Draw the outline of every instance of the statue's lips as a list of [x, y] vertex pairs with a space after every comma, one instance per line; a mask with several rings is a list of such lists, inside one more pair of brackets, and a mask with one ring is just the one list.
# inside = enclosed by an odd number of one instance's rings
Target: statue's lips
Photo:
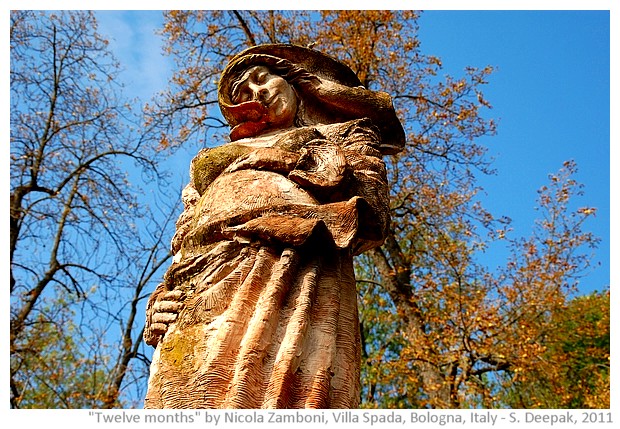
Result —
[[236, 119], [237, 125], [232, 128], [230, 136], [232, 141], [235, 141], [244, 138], [253, 136], [267, 128], [267, 116], [268, 110], [266, 106], [260, 102], [256, 101], [249, 101], [243, 103], [237, 104], [229, 107], [228, 110], [234, 117]]

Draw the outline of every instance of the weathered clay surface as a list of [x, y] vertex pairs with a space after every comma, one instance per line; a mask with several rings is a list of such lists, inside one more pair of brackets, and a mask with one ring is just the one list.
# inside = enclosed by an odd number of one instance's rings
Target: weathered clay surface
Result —
[[[396, 119], [387, 94], [373, 93], [347, 81], [352, 78], [320, 54], [310, 51], [331, 75], [320, 74], [321, 68], [304, 57], [302, 64], [314, 74], [304, 84], [288, 82], [295, 88], [294, 125], [292, 116], [281, 129], [264, 116], [273, 113], [275, 103], [265, 101], [264, 107], [253, 107], [245, 98], [258, 95], [261, 87], [278, 79], [264, 75], [253, 84], [252, 76], [233, 85], [229, 71], [241, 63], [245, 68], [264, 64], [264, 56], [271, 53], [292, 62], [302, 48], [277, 45], [271, 49], [259, 47], [234, 59], [222, 78], [220, 102], [237, 138], [219, 148], [202, 150], [192, 162], [190, 183], [183, 192], [184, 209], [171, 245], [175, 257], [162, 282], [149, 300], [145, 341], [155, 347], [145, 408], [355, 408], [359, 402], [360, 346], [357, 300], [352, 256], [382, 244], [389, 221], [388, 192], [385, 166], [380, 156], [403, 144], [398, 130], [384, 130], [374, 124], [372, 104], [392, 120]], [[311, 119], [323, 100], [337, 120], [319, 122]], [[239, 111], [228, 91], [244, 91], [250, 87]], [[264, 93], [267, 100], [273, 100], [285, 83], [278, 81]], [[348, 108], [347, 102], [359, 104]]]

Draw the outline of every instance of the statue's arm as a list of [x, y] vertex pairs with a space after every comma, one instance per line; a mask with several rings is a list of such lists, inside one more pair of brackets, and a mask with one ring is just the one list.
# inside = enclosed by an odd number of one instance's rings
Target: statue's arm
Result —
[[300, 150], [301, 154], [294, 170], [289, 174], [289, 178], [308, 190], [318, 193], [319, 199], [323, 202], [334, 202], [346, 200], [355, 196], [362, 196], [377, 210], [383, 211], [387, 203], [387, 183], [387, 174], [380, 150], [381, 142], [379, 132], [367, 118], [339, 124], [334, 124], [321, 128], [322, 137], [310, 141]]
[[365, 203], [358, 205], [358, 228], [356, 249], [358, 253], [382, 243], [386, 235], [390, 220], [389, 203], [389, 191], [386, 167], [379, 149], [381, 144], [379, 132], [368, 120], [361, 119], [331, 126], [323, 130], [326, 139], [313, 141], [305, 147], [295, 169], [289, 174], [289, 178], [309, 190], [324, 203], [343, 201], [356, 197], [363, 199]]
[[[146, 313], [146, 321], [143, 336], [146, 343], [155, 347], [161, 339], [168, 329], [169, 325], [176, 320], [179, 312], [183, 306], [182, 301], [183, 295], [181, 291], [175, 290], [169, 290], [166, 283], [160, 283], [150, 297], [147, 304]], [[180, 252], [182, 246], [183, 240], [189, 231], [191, 227], [196, 205], [200, 197], [192, 181], [185, 187], [182, 193], [182, 200], [184, 205], [184, 209], [176, 223], [176, 230], [171, 243], [171, 249], [176, 261]]]
[[254, 149], [250, 152], [242, 156], [230, 165], [224, 172], [231, 172], [246, 169], [253, 169], [270, 171], [286, 175], [294, 169], [299, 158], [299, 154], [283, 149], [276, 147], [260, 147]]
[[352, 172], [348, 190], [349, 195], [361, 197], [366, 203], [358, 214], [358, 227], [357, 242], [354, 247], [357, 254], [382, 244], [387, 234], [390, 222], [389, 190], [386, 166], [380, 156], [361, 153], [356, 150], [345, 149], [348, 165]]

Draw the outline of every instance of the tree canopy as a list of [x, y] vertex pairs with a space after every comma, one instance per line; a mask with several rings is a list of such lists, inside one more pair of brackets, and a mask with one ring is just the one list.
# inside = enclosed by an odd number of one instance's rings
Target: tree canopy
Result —
[[152, 276], [169, 255], [168, 245], [162, 242], [171, 213], [156, 214], [140, 200], [140, 183], [165, 183], [165, 174], [158, 167], [159, 154], [145, 135], [136, 131], [139, 120], [132, 112], [130, 103], [122, 99], [122, 88], [116, 82], [119, 65], [108, 49], [108, 42], [96, 32], [96, 20], [93, 13], [13, 11], [11, 15], [11, 67], [10, 298], [11, 406], [16, 407], [99, 407], [116, 405], [127, 366], [142, 345], [137, 319], [139, 302]]

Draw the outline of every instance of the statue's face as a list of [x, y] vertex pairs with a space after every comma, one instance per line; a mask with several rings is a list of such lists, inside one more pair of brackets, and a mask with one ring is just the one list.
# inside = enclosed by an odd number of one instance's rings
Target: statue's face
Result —
[[269, 69], [263, 66], [254, 66], [245, 71], [232, 87], [231, 94], [231, 99], [233, 103], [238, 104], [250, 101], [258, 101], [266, 107], [267, 111], [267, 116], [266, 120], [269, 129], [276, 129], [287, 128], [293, 125], [294, 120], [297, 108], [297, 97], [293, 88], [285, 79], [278, 75], [272, 74]]

